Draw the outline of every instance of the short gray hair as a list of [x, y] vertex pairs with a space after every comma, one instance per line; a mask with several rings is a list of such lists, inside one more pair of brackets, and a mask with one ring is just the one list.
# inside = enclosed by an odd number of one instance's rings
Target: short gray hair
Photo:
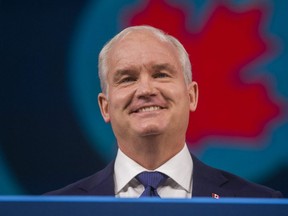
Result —
[[178, 50], [179, 59], [181, 64], [185, 80], [185, 81], [187, 85], [192, 82], [192, 71], [188, 53], [187, 52], [181, 43], [174, 37], [170, 35], [159, 29], [146, 25], [142, 25], [140, 26], [135, 26], [129, 27], [123, 30], [115, 36], [109, 41], [107, 42], [100, 52], [98, 62], [98, 73], [100, 81], [102, 91], [105, 95], [107, 92], [107, 77], [108, 69], [107, 60], [109, 52], [115, 44], [118, 41], [122, 39], [126, 36], [131, 32], [136, 31], [143, 31], [143, 30], [151, 32], [155, 36], [162, 41], [170, 43]]

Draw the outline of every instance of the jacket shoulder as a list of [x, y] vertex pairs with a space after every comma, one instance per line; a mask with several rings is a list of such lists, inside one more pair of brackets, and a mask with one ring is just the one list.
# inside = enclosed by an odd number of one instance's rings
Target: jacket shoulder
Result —
[[231, 173], [220, 169], [214, 168], [202, 162], [191, 153], [192, 158], [194, 166], [193, 171], [193, 195], [196, 196], [207, 197], [211, 197], [211, 194], [215, 193], [223, 197], [240, 197], [261, 198], [284, 197], [281, 193], [270, 188], [251, 182]]
[[282, 193], [273, 189], [270, 188], [263, 185], [257, 184], [253, 182], [247, 180], [228, 172], [221, 170], [218, 171], [221, 172], [223, 176], [224, 176], [229, 180], [222, 186], [227, 190], [234, 190], [234, 193], [236, 197], [250, 197], [269, 198], [279, 198], [283, 197]]
[[46, 193], [43, 195], [114, 195], [114, 182], [113, 178], [114, 166], [114, 162], [111, 162], [108, 166], [92, 175], [85, 178], [79, 180], [62, 188], [52, 191]]

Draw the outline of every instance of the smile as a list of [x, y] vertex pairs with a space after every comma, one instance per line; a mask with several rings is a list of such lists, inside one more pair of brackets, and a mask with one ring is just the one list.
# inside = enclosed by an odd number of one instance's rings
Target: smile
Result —
[[162, 109], [162, 107], [158, 106], [149, 106], [147, 107], [143, 107], [135, 111], [136, 113], [147, 112], [156, 111]]

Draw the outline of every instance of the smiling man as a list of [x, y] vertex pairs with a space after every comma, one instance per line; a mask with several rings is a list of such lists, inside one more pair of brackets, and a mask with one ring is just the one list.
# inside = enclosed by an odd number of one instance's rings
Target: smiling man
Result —
[[185, 142], [185, 135], [189, 120], [189, 112], [196, 110], [197, 100], [197, 84], [189, 80], [185, 81], [183, 70], [179, 57], [179, 52], [175, 46], [165, 40], [161, 40], [149, 31], [139, 30], [135, 30], [125, 35], [114, 44], [107, 54], [107, 70], [103, 72], [104, 81], [107, 78], [107, 86], [105, 86], [105, 92], [99, 95], [99, 103], [103, 117], [106, 122], [111, 122], [113, 130], [115, 134], [119, 148], [122, 152], [142, 166], [148, 169], [153, 170], [159, 167], [183, 149]]
[[111, 162], [106, 168], [95, 174], [59, 190], [47, 193], [57, 195], [102, 195], [121, 197], [131, 197], [150, 196], [166, 198], [177, 197], [181, 198], [200, 197], [282, 197], [281, 193], [266, 187], [251, 183], [229, 173], [209, 167], [198, 160], [188, 149], [185, 142], [185, 136], [189, 121], [189, 113], [196, 110], [198, 98], [198, 85], [192, 78], [190, 61], [187, 52], [178, 40], [158, 29], [148, 26], [135, 26], [123, 30], [104, 46], [99, 55], [99, 74], [102, 90], [98, 97], [99, 105], [104, 121], [111, 124], [118, 143], [118, 151], [115, 161]]

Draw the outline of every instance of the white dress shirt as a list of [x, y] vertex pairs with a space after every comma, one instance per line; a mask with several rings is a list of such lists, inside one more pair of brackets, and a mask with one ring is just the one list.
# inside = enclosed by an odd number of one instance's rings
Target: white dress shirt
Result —
[[[163, 185], [158, 187], [157, 192], [161, 198], [187, 198], [192, 197], [192, 183], [193, 161], [186, 144], [185, 144], [183, 149], [173, 157], [166, 162], [158, 168], [152, 171], [157, 171], [166, 174], [168, 178]], [[114, 167], [115, 196], [116, 197], [139, 197], [144, 190], [144, 186], [135, 178], [138, 174], [144, 171], [151, 171], [153, 170], [148, 170], [143, 167], [124, 154], [119, 148], [118, 150]]]

